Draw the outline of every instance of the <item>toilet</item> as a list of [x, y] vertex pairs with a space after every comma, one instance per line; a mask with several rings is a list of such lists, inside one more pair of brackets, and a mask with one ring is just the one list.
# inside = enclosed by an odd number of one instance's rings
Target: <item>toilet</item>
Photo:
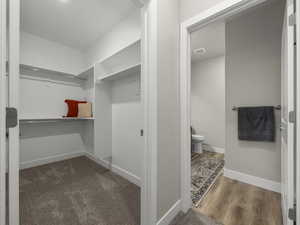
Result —
[[203, 153], [203, 144], [205, 139], [204, 136], [195, 134], [193, 134], [192, 137], [192, 148], [194, 152], [199, 154], [202, 153]]

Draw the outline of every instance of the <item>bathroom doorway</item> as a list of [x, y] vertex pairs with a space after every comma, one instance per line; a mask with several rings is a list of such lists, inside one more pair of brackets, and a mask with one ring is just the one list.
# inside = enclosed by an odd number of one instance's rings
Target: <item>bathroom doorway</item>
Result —
[[191, 141], [191, 196], [194, 207], [198, 207], [202, 200], [208, 192], [217, 179], [222, 173], [224, 167], [225, 141], [225, 23], [218, 21], [197, 31], [192, 33], [191, 38], [191, 132], [192, 136]]
[[[184, 212], [192, 208], [223, 224], [230, 225], [246, 223], [257, 224], [293, 224], [293, 219], [288, 217], [288, 210], [294, 206], [293, 176], [294, 132], [293, 118], [294, 104], [294, 71], [293, 67], [294, 47], [294, 26], [288, 22], [294, 8], [292, 1], [269, 0], [259, 2], [250, 0], [247, 4], [242, 1], [236, 4], [220, 5], [182, 24], [181, 43], [181, 55], [182, 145], [182, 191]], [[263, 217], [254, 211], [258, 206], [263, 212]], [[268, 209], [272, 201], [272, 210]], [[255, 204], [259, 198], [259, 205]]]

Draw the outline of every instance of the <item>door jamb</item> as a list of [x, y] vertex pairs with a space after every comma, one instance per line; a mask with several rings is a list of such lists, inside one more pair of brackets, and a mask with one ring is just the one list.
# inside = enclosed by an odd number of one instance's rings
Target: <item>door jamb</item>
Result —
[[6, 225], [6, 209], [5, 205], [6, 201], [6, 159], [7, 161], [6, 154], [6, 123], [5, 119], [6, 113], [5, 114], [6, 98], [6, 0], [0, 0], [0, 39], [1, 40], [0, 45], [0, 225]]
[[247, 9], [256, 6], [268, 0], [225, 0], [214, 7], [208, 9], [197, 15], [196, 16], [181, 23], [180, 44], [180, 90], [181, 112], [180, 120], [181, 126], [181, 164], [181, 189], [182, 211], [187, 212], [192, 206], [190, 190], [191, 186], [191, 153], [190, 149], [191, 143], [191, 133], [190, 129], [191, 121], [191, 105], [190, 101], [191, 81], [191, 62], [190, 41], [191, 33], [212, 22], [229, 17]]
[[144, 1], [145, 3], [142, 12], [142, 75], [144, 118], [144, 135], [145, 133], [144, 142], [143, 167], [141, 203], [141, 225], [155, 225], [157, 221], [157, 75], [157, 9], [157, 0], [149, 0], [148, 2]]
[[296, 179], [296, 217], [298, 221], [300, 217], [300, 175], [300, 149], [299, 151], [300, 145], [300, 119], [299, 121], [300, 115], [300, 70], [300, 39], [300, 5], [299, 1], [294, 1], [296, 5], [296, 13], [295, 11], [296, 19], [296, 71], [296, 122], [296, 167], [295, 165], [296, 173], [295, 175]]
[[[8, 0], [9, 22], [9, 37], [8, 44], [9, 52], [8, 56], [9, 78], [8, 76], [9, 83], [8, 106], [14, 108], [19, 109], [19, 63], [20, 53], [19, 49], [20, 31], [20, 0]], [[13, 128], [9, 128], [9, 136], [8, 140], [9, 146], [9, 179], [8, 187], [9, 193], [9, 225], [20, 225], [19, 216], [19, 155], [20, 151], [19, 146], [19, 124]]]

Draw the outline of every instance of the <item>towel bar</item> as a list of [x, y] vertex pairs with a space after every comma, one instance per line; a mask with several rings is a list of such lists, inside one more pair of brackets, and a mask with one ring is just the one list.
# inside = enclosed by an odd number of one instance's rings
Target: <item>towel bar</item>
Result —
[[[274, 106], [274, 109], [277, 110], [281, 110], [281, 105], [277, 105], [279, 106]], [[234, 106], [233, 106], [232, 110], [235, 111], [239, 110], [238, 109], [238, 107]]]

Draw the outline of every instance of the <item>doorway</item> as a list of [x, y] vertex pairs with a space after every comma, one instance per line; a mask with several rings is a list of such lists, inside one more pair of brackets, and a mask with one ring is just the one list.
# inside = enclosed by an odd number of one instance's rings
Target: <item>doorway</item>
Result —
[[[221, 187], [230, 186], [234, 191], [234, 185], [230, 184], [232, 180], [238, 185], [237, 190], [243, 191], [239, 185], [246, 184], [258, 188], [257, 191], [268, 191], [275, 194], [270, 198], [277, 204], [274, 216], [270, 215], [271, 221], [264, 224], [281, 224], [281, 209], [281, 200], [284, 207], [282, 212], [284, 224], [292, 223], [287, 214], [287, 208], [293, 207], [294, 199], [290, 197], [291, 191], [286, 192], [281, 190], [281, 186], [293, 188], [291, 176], [294, 172], [290, 170], [283, 172], [280, 165], [285, 165], [281, 154], [293, 155], [294, 149], [294, 141], [288, 140], [288, 151], [282, 150], [286, 135], [285, 130], [281, 126], [285, 115], [283, 110], [293, 111], [294, 107], [293, 95], [288, 95], [291, 100], [288, 105], [282, 98], [287, 83], [293, 84], [294, 71], [289, 68], [287, 73], [281, 73], [281, 46], [292, 46], [292, 40], [282, 45], [282, 34], [293, 36], [285, 22], [292, 11], [284, 12], [290, 5], [285, 6], [282, 2], [276, 1], [251, 2], [219, 5], [182, 24], [181, 43], [181, 58], [182, 142], [182, 185], [183, 207], [185, 211], [192, 207], [198, 208], [214, 219], [227, 224], [234, 224], [234, 220], [228, 221], [222, 215], [222, 202], [229, 200], [240, 204], [244, 200], [230, 197], [230, 190], [223, 192]], [[219, 119], [224, 116], [225, 130], [223, 134], [214, 136], [225, 140], [225, 167], [214, 176], [208, 175], [210, 182], [206, 182], [204, 194], [195, 202], [190, 193], [194, 191], [195, 170], [193, 168], [193, 145], [202, 145], [202, 158], [208, 150], [216, 152], [217, 148], [212, 148], [214, 140], [209, 137], [210, 130], [220, 125]], [[214, 90], [221, 91], [220, 87], [212, 87], [207, 77], [211, 78], [219, 72], [215, 72], [209, 76], [208, 66], [210, 61], [200, 58], [206, 55], [212, 62], [215, 57], [210, 55], [215, 49], [205, 42], [205, 30], [207, 35], [211, 27], [225, 23], [225, 54], [224, 64], [225, 78], [223, 83], [225, 87], [224, 98], [225, 103], [223, 114], [217, 110], [212, 111], [206, 119], [206, 115], [211, 102], [214, 107], [221, 106], [210, 99], [217, 94]], [[269, 107], [274, 118], [273, 137], [268, 140], [249, 139], [241, 134], [241, 116], [243, 108], [259, 108], [261, 107]], [[221, 43], [220, 39], [222, 35], [213, 34], [208, 40], [214, 43], [213, 47], [217, 47]], [[251, 202], [245, 201], [242, 210], [247, 216], [247, 207], [251, 207]], [[203, 41], [196, 46], [194, 37], [199, 33], [198, 41]], [[268, 28], [264, 23], [269, 20], [274, 25]], [[226, 199], [220, 200], [217, 194], [223, 193]], [[288, 122], [288, 129], [292, 129], [292, 122]], [[196, 128], [193, 132], [190, 127], [193, 123]], [[209, 129], [205, 128], [205, 122], [209, 122]], [[289, 138], [293, 138], [293, 129], [289, 134]], [[293, 56], [293, 50], [284, 49], [288, 51]], [[219, 112], [219, 116], [215, 117], [215, 112]], [[226, 208], [235, 209], [235, 205]], [[212, 68], [217, 70], [217, 63]], [[216, 82], [223, 79], [212, 79]], [[264, 69], [266, 65], [269, 65], [268, 69]], [[195, 58], [199, 59], [195, 64]], [[283, 68], [287, 66], [283, 62]], [[211, 199], [205, 201], [205, 197]], [[287, 163], [292, 163], [290, 159]], [[231, 213], [227, 211], [227, 216]], [[199, 136], [203, 137], [200, 141]], [[210, 162], [209, 158], [206, 162]]]
[[[41, 5], [33, 1], [24, 2], [10, 1], [8, 7], [2, 7], [1, 17], [9, 20], [9, 27], [4, 22], [1, 27], [1, 52], [9, 52], [9, 59], [5, 58], [6, 54], [1, 54], [1, 73], [8, 75], [4, 80], [1, 76], [1, 87], [6, 87], [5, 81], [8, 77], [9, 86], [9, 106], [19, 109], [18, 126], [8, 129], [9, 143], [5, 143], [5, 130], [3, 130], [6, 121], [1, 121], [1, 157], [1, 194], [0, 198], [2, 204], [7, 198], [8, 205], [1, 204], [1, 216], [1, 224], [23, 224], [46, 220], [51, 223], [50, 215], [55, 223], [85, 223], [92, 220], [100, 220], [109, 223], [114, 219], [124, 222], [124, 218], [108, 216], [103, 204], [92, 200], [89, 189], [98, 181], [103, 180], [102, 184], [98, 183], [96, 191], [100, 189], [115, 193], [121, 204], [115, 204], [107, 199], [113, 207], [125, 210], [122, 214], [130, 223], [143, 224], [153, 217], [149, 215], [151, 200], [145, 186], [149, 174], [145, 155], [149, 155], [147, 146], [151, 141], [146, 142], [148, 133], [146, 122], [149, 118], [147, 101], [148, 93], [143, 91], [148, 81], [147, 71], [144, 67], [143, 42], [145, 37], [141, 36], [141, 31], [149, 28], [143, 24], [146, 18], [147, 5], [143, 10], [137, 7], [136, 1], [127, 1], [123, 3], [91, 1], [91, 6], [85, 2], [63, 1], [50, 1]], [[126, 21], [137, 28], [129, 31], [139, 31], [124, 42], [125, 38], [122, 36], [121, 45], [116, 45], [116, 33], [125, 29], [115, 29], [121, 24], [126, 26]], [[129, 117], [134, 115], [135, 124], [129, 129], [133, 132], [118, 129], [130, 121]], [[64, 207], [62, 202], [69, 202], [72, 206], [72, 210], [63, 209], [61, 214], [56, 213], [59, 207]], [[129, 149], [133, 162], [129, 162], [122, 154]], [[75, 117], [71, 111], [73, 102], [77, 104]], [[109, 11], [107, 15], [114, 18], [99, 19], [95, 17], [104, 15]], [[41, 209], [35, 216], [32, 209], [39, 205]], [[5, 144], [9, 149], [8, 154], [9, 162], [6, 162]], [[1, 100], [1, 109], [7, 104], [6, 98]], [[89, 179], [84, 182], [85, 178], [93, 174], [97, 176]], [[106, 198], [110, 195], [103, 192], [100, 198]], [[102, 211], [97, 216], [93, 215], [98, 209]], [[114, 41], [111, 47], [105, 40]], [[86, 37], [77, 39], [83, 32]], [[6, 183], [5, 176], [6, 171], [9, 177]], [[98, 8], [105, 11], [99, 15]], [[21, 14], [21, 25], [19, 28], [20, 10]], [[9, 40], [2, 39], [7, 34]], [[99, 20], [103, 26], [99, 28]], [[88, 214], [85, 209], [92, 210]], [[57, 16], [53, 21], [53, 14]], [[21, 177], [18, 176], [21, 168]], [[9, 48], [5, 49], [7, 42]], [[11, 11], [6, 13], [6, 8]], [[5, 191], [6, 184], [9, 188]], [[122, 146], [117, 144], [124, 142]], [[97, 40], [92, 37], [98, 36]], [[73, 175], [78, 175], [76, 179]]]
[[192, 149], [191, 165], [192, 171], [192, 200], [194, 207], [198, 206], [222, 171], [224, 167], [225, 141], [225, 22], [215, 22], [199, 30], [192, 33], [191, 38], [191, 51], [192, 55], [191, 60], [191, 117]]

